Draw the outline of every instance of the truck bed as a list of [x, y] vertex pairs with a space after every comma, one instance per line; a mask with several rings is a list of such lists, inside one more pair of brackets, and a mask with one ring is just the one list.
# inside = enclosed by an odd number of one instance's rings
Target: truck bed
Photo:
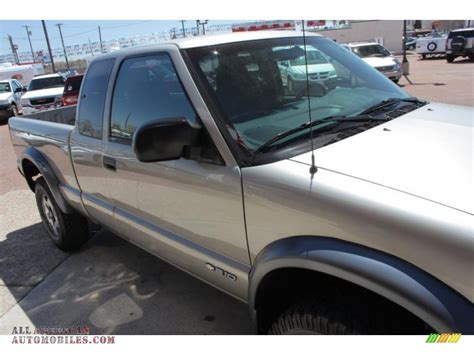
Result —
[[60, 182], [68, 186], [78, 188], [71, 162], [69, 145], [70, 133], [74, 127], [76, 107], [74, 106], [52, 110], [21, 117], [13, 117], [9, 119], [10, 138], [19, 164], [21, 164], [23, 151], [24, 153], [25, 148], [31, 147], [39, 151], [46, 159]]

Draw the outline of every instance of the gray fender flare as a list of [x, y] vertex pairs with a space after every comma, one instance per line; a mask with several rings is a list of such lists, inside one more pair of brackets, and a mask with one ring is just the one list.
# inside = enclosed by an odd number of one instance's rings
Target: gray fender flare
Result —
[[[22, 154], [19, 168], [25, 177], [26, 179], [25, 173], [23, 170], [23, 164], [25, 160], [27, 160], [34, 164], [39, 171], [43, 177], [55, 199], [59, 207], [63, 213], [70, 214], [75, 212], [61, 193], [59, 187], [60, 182], [59, 181], [47, 160], [41, 153], [41, 152], [33, 147], [27, 147]], [[34, 192], [33, 184], [27, 179], [28, 184], [31, 190]]]
[[256, 299], [259, 285], [266, 275], [275, 270], [283, 268], [298, 268], [312, 270], [331, 275], [368, 289], [403, 307], [424, 321], [438, 332], [460, 332], [464, 334], [474, 334], [474, 307], [472, 303], [450, 287], [421, 269], [392, 255], [356, 244], [332, 238], [322, 237], [302, 236], [282, 239], [272, 243], [262, 250], [256, 258], [249, 279], [249, 305], [252, 316], [256, 319]]

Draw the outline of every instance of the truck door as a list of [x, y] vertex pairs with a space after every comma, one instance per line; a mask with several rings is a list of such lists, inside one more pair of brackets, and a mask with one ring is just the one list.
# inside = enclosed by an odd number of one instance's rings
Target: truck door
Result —
[[198, 276], [240, 297], [245, 298], [249, 261], [244, 222], [240, 168], [225, 163], [210, 137], [200, 149], [206, 153], [195, 159], [182, 159], [162, 162], [144, 163], [137, 160], [132, 148], [131, 141], [136, 128], [150, 120], [173, 117], [184, 117], [189, 121], [206, 129], [184, 88], [169, 53], [154, 53], [154, 54], [124, 58], [117, 73], [111, 102], [109, 134], [104, 147], [104, 161], [109, 165], [107, 186], [114, 206], [115, 230], [131, 241]]
[[78, 113], [76, 118], [77, 122], [71, 136], [71, 154], [78, 184], [82, 192], [81, 197], [88, 214], [98, 222], [110, 228], [113, 228], [113, 206], [110, 201], [106, 178], [107, 172], [103, 166], [103, 116], [110, 75], [115, 60], [109, 59], [91, 63], [85, 77], [79, 100]]

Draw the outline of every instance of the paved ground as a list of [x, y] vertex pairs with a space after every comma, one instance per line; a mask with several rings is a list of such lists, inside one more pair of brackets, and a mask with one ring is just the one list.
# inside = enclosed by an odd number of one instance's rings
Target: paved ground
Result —
[[[40, 223], [33, 195], [16, 170], [15, 158], [8, 134], [8, 127], [3, 124], [0, 128], [0, 182], [0, 334], [10, 334], [12, 326], [58, 326], [89, 325], [93, 333], [114, 334], [249, 334], [252, 329], [246, 305], [241, 303], [163, 262], [106, 231], [98, 232], [79, 253], [68, 255], [53, 247]], [[403, 77], [399, 85], [412, 94], [426, 100], [474, 106], [474, 63], [463, 60], [448, 65], [444, 59], [419, 61], [416, 56], [410, 56], [411, 86]]]
[[410, 73], [409, 78], [413, 84], [410, 84], [403, 76], [399, 84], [407, 91], [416, 97], [430, 101], [442, 102], [459, 105], [474, 106], [474, 63], [468, 59], [457, 58], [454, 63], [447, 63], [445, 58], [435, 58], [422, 60], [417, 55], [408, 57], [410, 64]]

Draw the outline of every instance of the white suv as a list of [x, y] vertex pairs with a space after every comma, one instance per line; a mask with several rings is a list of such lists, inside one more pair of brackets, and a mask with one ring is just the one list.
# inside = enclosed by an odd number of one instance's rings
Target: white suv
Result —
[[370, 65], [379, 71], [392, 81], [397, 83], [403, 74], [400, 63], [396, 58], [392, 56], [390, 52], [380, 44], [372, 42], [366, 42], [362, 43], [350, 43], [343, 45], [345, 48], [350, 50]]
[[469, 59], [474, 60], [474, 28], [467, 28], [465, 29], [459, 29], [451, 31], [446, 42], [446, 46], [447, 62], [452, 63], [456, 57], [469, 57]]

